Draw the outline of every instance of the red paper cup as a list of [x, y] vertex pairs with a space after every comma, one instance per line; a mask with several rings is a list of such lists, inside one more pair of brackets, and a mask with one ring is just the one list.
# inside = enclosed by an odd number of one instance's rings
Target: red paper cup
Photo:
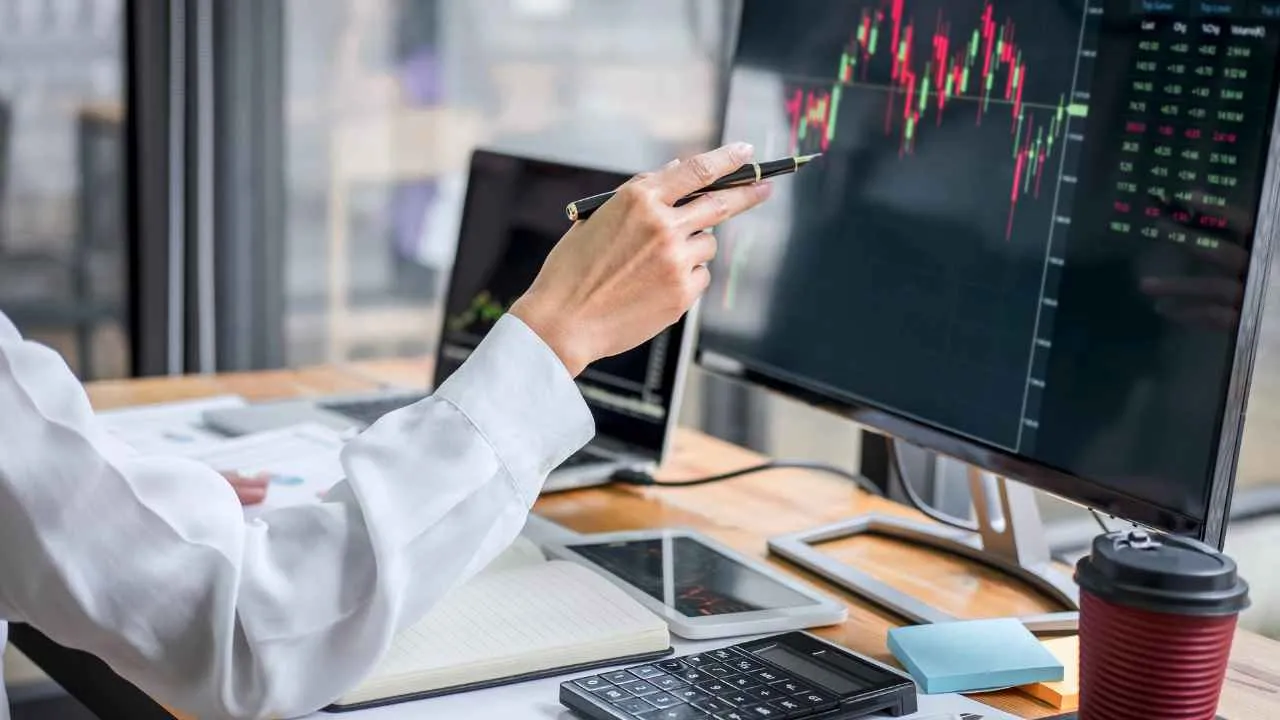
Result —
[[1106, 535], [1095, 539], [1092, 554], [1078, 563], [1076, 578], [1081, 587], [1080, 643], [1080, 720], [1215, 720], [1239, 613], [1248, 606], [1248, 589], [1231, 559], [1201, 543], [1181, 538], [1163, 537], [1155, 539], [1145, 533], [1136, 531]]

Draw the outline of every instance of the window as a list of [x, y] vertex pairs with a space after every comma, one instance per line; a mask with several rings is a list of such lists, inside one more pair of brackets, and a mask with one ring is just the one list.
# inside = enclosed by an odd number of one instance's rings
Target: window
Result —
[[730, 3], [701, 0], [399, 0], [289, 0], [285, 3], [286, 231], [286, 362], [291, 365], [428, 352], [434, 345], [440, 322], [438, 300], [452, 259], [470, 150], [480, 146], [629, 171], [640, 171], [712, 145], [718, 138], [718, 92]]
[[77, 2], [43, 2], [27, 0], [0, 0], [0, 307], [28, 337], [44, 342], [62, 353], [73, 370], [86, 379], [123, 376], [129, 373], [129, 347], [126, 326], [126, 255], [123, 211], [122, 3], [118, 0], [85, 0]]

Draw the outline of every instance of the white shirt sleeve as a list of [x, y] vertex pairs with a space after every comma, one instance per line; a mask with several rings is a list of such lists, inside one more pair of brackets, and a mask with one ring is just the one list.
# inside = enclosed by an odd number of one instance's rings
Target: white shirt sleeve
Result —
[[548, 472], [586, 443], [594, 432], [592, 417], [572, 379], [553, 352], [517, 318], [504, 316], [466, 363], [429, 398], [388, 415], [348, 444], [342, 456], [348, 479], [317, 505], [281, 508], [248, 522], [229, 484], [210, 468], [185, 459], [132, 456], [100, 427], [78, 382], [55, 352], [21, 338], [0, 313], [0, 620], [26, 621], [62, 644], [91, 652], [161, 703], [205, 717], [295, 716], [321, 708], [363, 679], [387, 649], [397, 631], [421, 617], [442, 595], [482, 567], [516, 538]]

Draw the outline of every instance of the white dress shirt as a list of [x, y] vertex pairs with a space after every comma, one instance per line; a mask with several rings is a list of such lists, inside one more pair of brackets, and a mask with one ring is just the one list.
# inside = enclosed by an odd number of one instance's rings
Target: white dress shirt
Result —
[[[206, 719], [296, 716], [323, 707], [365, 677], [399, 630], [416, 621], [445, 593], [488, 563], [516, 537], [549, 471], [590, 440], [595, 425], [574, 381], [555, 355], [521, 320], [503, 317], [467, 362], [428, 399], [388, 415], [346, 446], [342, 457], [347, 479], [318, 504], [277, 509], [247, 522], [231, 486], [211, 468], [187, 459], [134, 456], [101, 428], [77, 379], [53, 350], [22, 340], [13, 325], [0, 313], [0, 620], [27, 622], [61, 644], [91, 652], [158, 701]], [[0, 720], [6, 720], [5, 701], [0, 687]]]

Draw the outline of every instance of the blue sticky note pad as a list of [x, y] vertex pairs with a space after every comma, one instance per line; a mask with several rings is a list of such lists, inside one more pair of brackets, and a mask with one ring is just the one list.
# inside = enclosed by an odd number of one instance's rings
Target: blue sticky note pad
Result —
[[926, 694], [974, 692], [1064, 679], [1064, 667], [1035, 637], [1022, 623], [1014, 619], [996, 619], [945, 623], [896, 628], [888, 632], [888, 647]]

